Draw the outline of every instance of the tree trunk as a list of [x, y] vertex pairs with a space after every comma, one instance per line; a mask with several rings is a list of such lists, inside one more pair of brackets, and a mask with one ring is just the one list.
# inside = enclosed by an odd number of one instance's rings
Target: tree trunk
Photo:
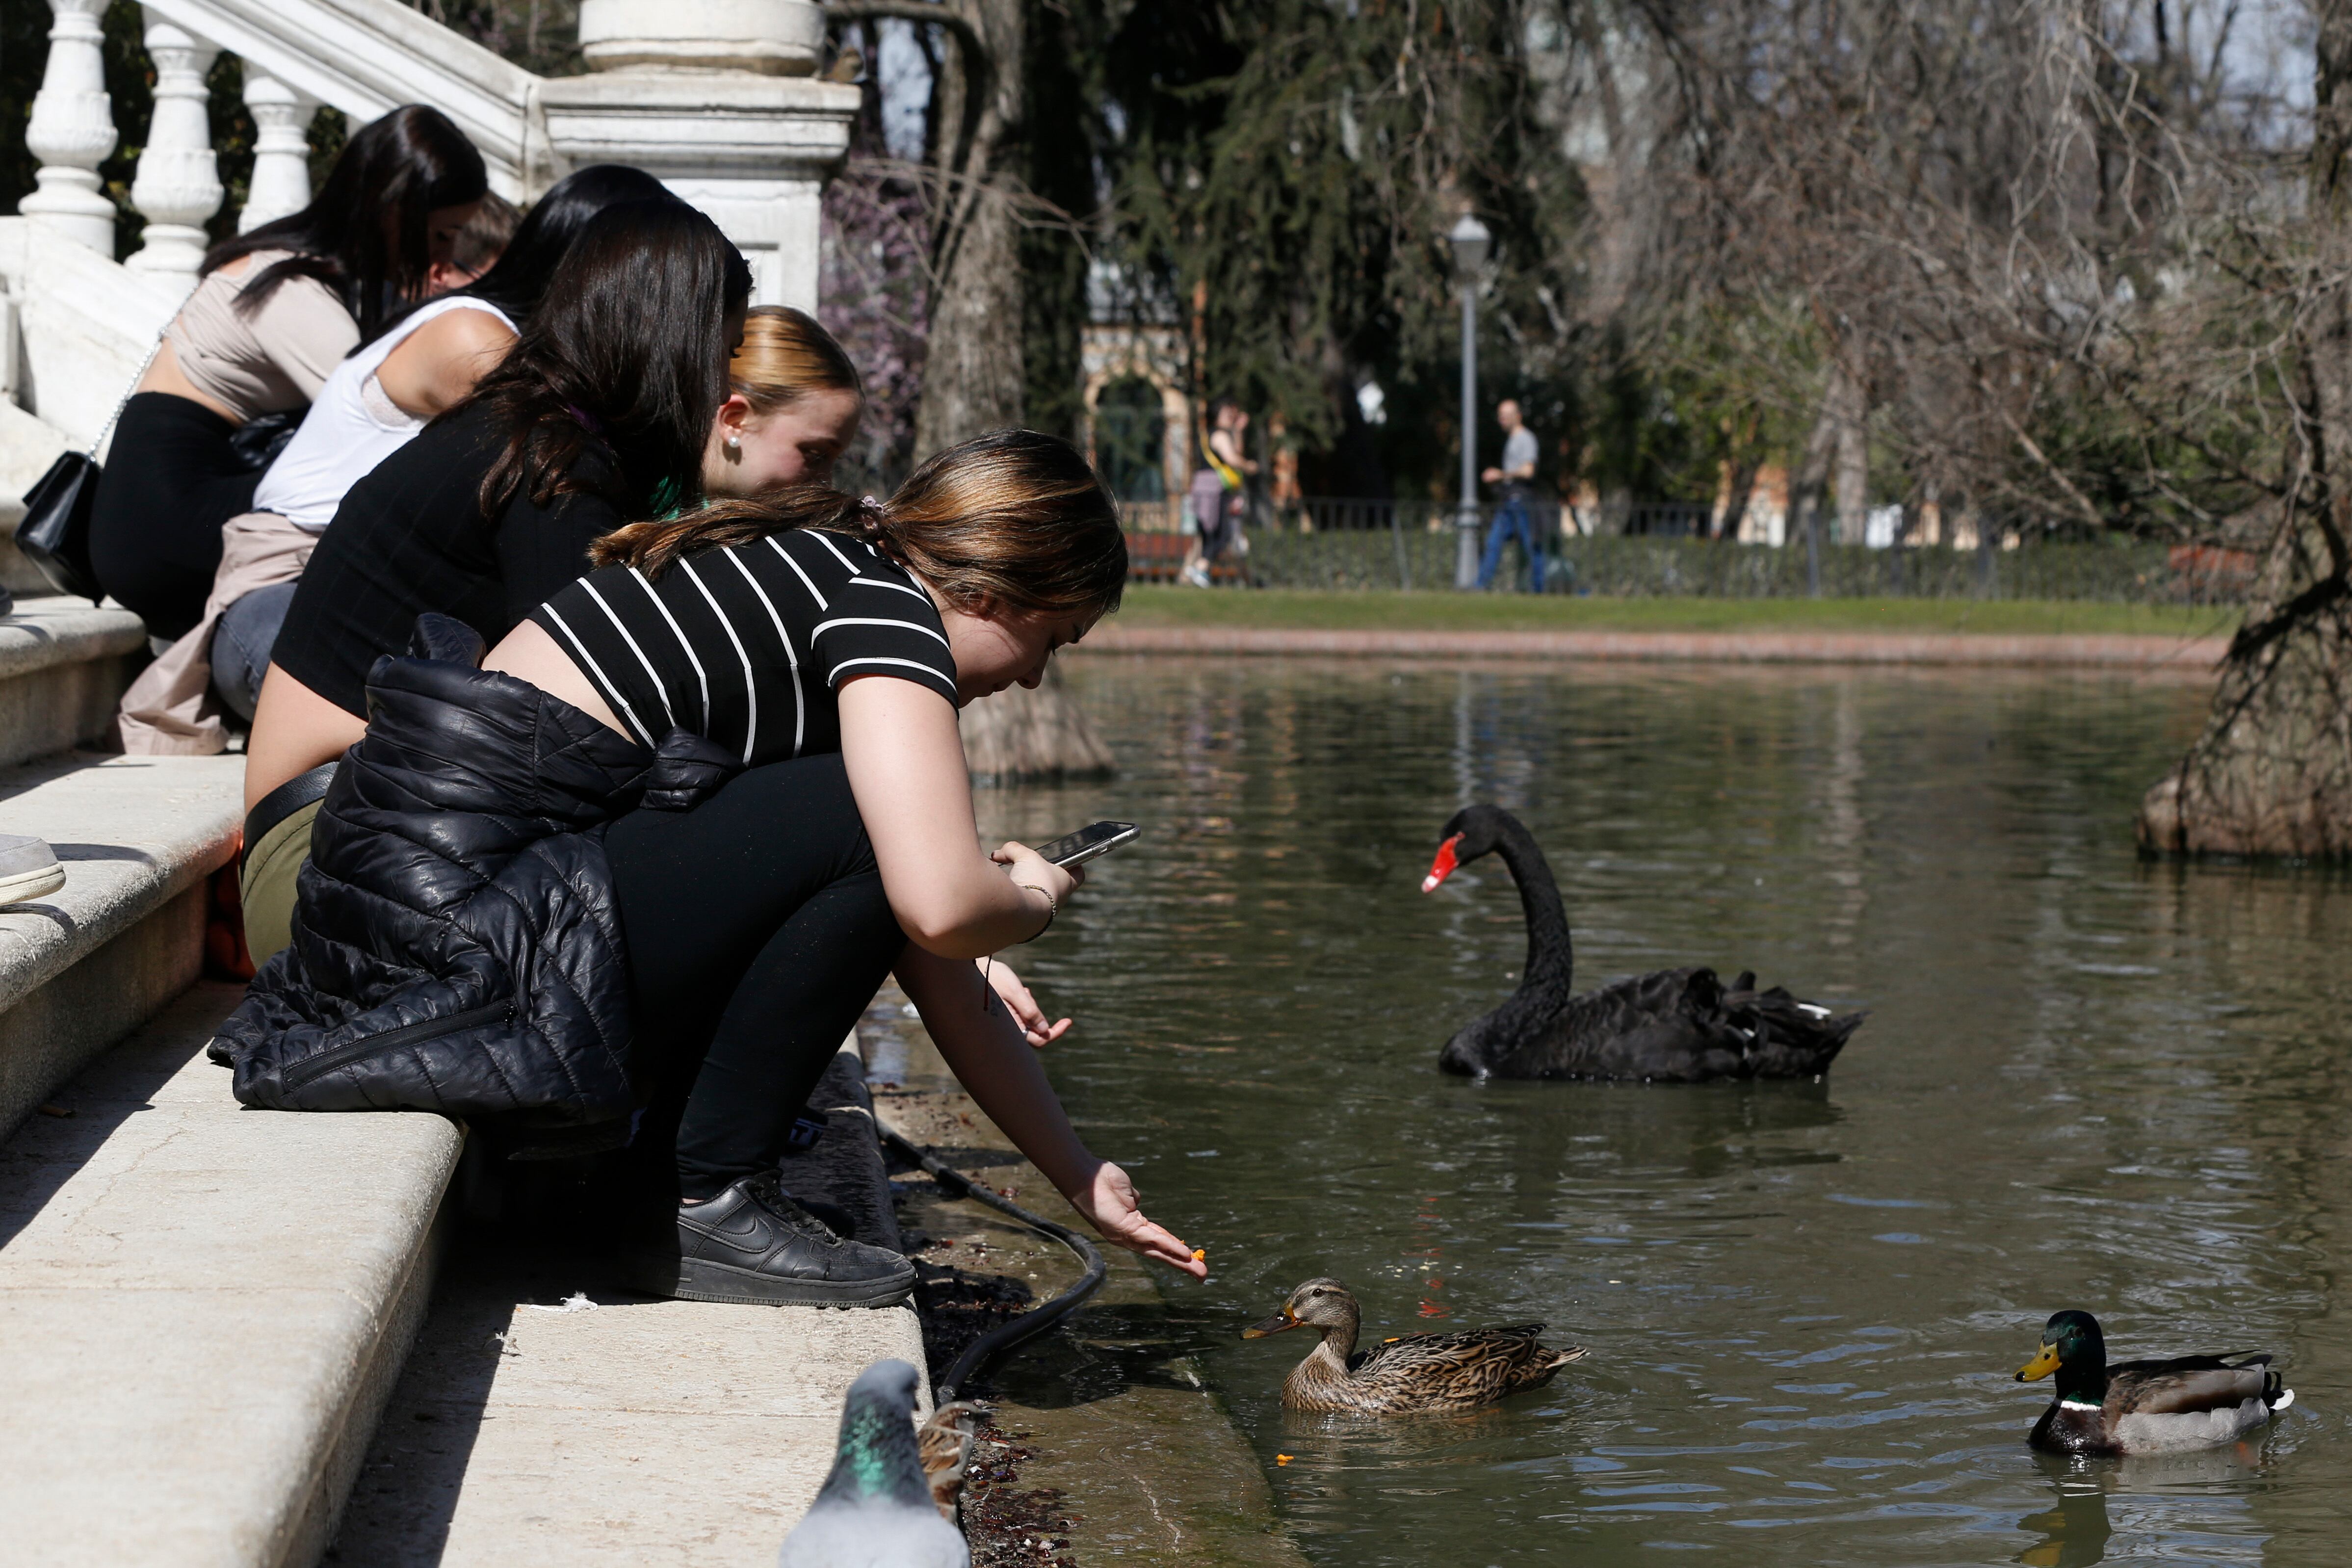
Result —
[[1025, 102], [1026, 0], [961, 0], [955, 8], [973, 25], [984, 43], [990, 68], [976, 109], [965, 101], [974, 77], [959, 53], [938, 84], [933, 107], [941, 145], [951, 158], [956, 127], [969, 110], [977, 123], [963, 168], [946, 170], [922, 395], [916, 423], [915, 453], [918, 461], [980, 435], [1023, 422], [1024, 384], [1019, 233], [1003, 164], [1008, 147], [1022, 132]]
[[[947, 171], [921, 398], [916, 419], [914, 447], [918, 461], [985, 433], [1024, 423], [1025, 383], [1021, 258], [1007, 154], [1023, 132], [1025, 117], [1026, 0], [955, 0], [985, 45], [989, 67], [981, 104], [966, 102], [975, 77], [961, 58], [940, 78], [932, 109], [943, 157], [950, 158], [968, 109], [975, 125], [963, 168]], [[970, 705], [959, 717], [968, 765], [977, 783], [1110, 774], [1116, 769], [1112, 756], [1052, 667], [1035, 691], [1014, 687]]]
[[1077, 703], [1067, 694], [1059, 668], [1049, 664], [1044, 683], [1033, 693], [1015, 686], [964, 708], [960, 720], [969, 770], [976, 782], [990, 784], [1077, 777], [1107, 777], [1117, 772], [1113, 755], [1093, 731]]
[[2147, 792], [2136, 826], [2138, 841], [2150, 853], [2352, 859], [2352, 604], [2340, 595], [2319, 612], [2300, 617], [2259, 654], [2228, 658], [2207, 731], [2179, 765]]
[[1727, 482], [1725, 508], [1713, 531], [1713, 537], [1737, 542], [1753, 496], [1755, 481], [1761, 468], [1758, 453], [1743, 449], [1740, 456], [1729, 465]]
[[1821, 595], [1820, 557], [1822, 503], [1832, 470], [1839, 421], [1838, 384], [1835, 372], [1790, 488], [1785, 545], [1792, 547], [1801, 542], [1808, 556], [1807, 571], [1809, 593], [1815, 597]]
[[2352, 528], [2352, 302], [2343, 280], [2352, 247], [2352, 0], [2329, 0], [2319, 7], [2309, 200], [2322, 279], [2300, 350], [2305, 384], [2299, 389], [2305, 452], [2259, 593], [2227, 656], [2206, 731], [2178, 766], [2147, 793], [2136, 827], [2140, 845], [2152, 852], [2352, 859], [2352, 559], [2347, 559], [2347, 528]]
[[1832, 366], [1826, 409], [1835, 419], [1834, 494], [1837, 517], [1837, 542], [1854, 546], [1867, 542], [1868, 464], [1865, 392], [1861, 383], [1840, 363]]

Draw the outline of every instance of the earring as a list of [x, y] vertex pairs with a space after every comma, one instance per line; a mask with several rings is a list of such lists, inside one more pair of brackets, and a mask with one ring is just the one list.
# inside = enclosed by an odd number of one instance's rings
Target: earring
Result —
[[730, 459], [740, 460], [741, 454], [740, 438], [730, 436], [725, 438], [723, 445], [726, 452]]

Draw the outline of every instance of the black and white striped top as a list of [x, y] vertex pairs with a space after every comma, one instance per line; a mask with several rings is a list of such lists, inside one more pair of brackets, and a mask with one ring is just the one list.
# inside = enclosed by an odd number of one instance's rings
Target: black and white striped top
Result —
[[679, 560], [656, 581], [632, 567], [602, 567], [558, 592], [530, 616], [571, 655], [625, 725], [648, 746], [675, 728], [683, 728], [739, 752], [747, 767], [841, 748], [835, 693], [844, 680], [868, 674], [913, 680], [956, 702], [956, 670], [939, 612], [906, 570], [852, 535], [796, 529], [746, 545], [708, 550]]

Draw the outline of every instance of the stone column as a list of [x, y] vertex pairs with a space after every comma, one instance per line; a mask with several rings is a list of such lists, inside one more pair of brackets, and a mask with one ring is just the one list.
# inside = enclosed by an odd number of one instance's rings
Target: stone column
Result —
[[247, 201], [238, 218], [238, 232], [245, 233], [273, 220], [299, 211], [310, 204], [308, 124], [314, 109], [311, 101], [276, 79], [258, 70], [248, 61], [246, 66], [243, 99], [257, 126], [256, 157]]
[[205, 75], [218, 50], [149, 11], [144, 44], [156, 70], [152, 119], [130, 197], [134, 207], [148, 218], [141, 249], [124, 263], [135, 270], [194, 277], [210, 239], [202, 226], [219, 208], [224, 195], [211, 143]]
[[826, 27], [821, 6], [811, 0], [580, 0], [578, 35], [584, 59], [592, 70], [632, 68], [746, 71], [798, 77], [814, 73]]
[[19, 212], [112, 259], [116, 207], [101, 192], [97, 167], [114, 149], [118, 141], [103, 78], [100, 23], [107, 0], [50, 0], [53, 21], [42, 86], [36, 96], [26, 131], [26, 147], [41, 161], [37, 174], [37, 189], [21, 201]]
[[579, 37], [591, 74], [546, 82], [541, 100], [560, 163], [569, 168], [604, 159], [633, 163], [660, 177], [677, 195], [709, 215], [742, 250], [753, 268], [755, 302], [816, 305], [819, 210], [822, 187], [843, 154], [859, 99], [856, 88], [812, 79], [824, 37], [824, 8], [805, 0], [581, 0]]

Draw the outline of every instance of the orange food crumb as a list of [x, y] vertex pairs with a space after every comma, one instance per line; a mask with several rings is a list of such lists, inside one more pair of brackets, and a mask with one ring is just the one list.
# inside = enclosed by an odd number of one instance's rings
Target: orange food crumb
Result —
[[1196, 1261], [1204, 1259], [1206, 1255], [1205, 1247], [1196, 1247], [1191, 1254], [1192, 1258]]
[[1278, 1453], [1276, 1457], [1278, 1465], [1287, 1465], [1294, 1457], [1290, 1455]]

